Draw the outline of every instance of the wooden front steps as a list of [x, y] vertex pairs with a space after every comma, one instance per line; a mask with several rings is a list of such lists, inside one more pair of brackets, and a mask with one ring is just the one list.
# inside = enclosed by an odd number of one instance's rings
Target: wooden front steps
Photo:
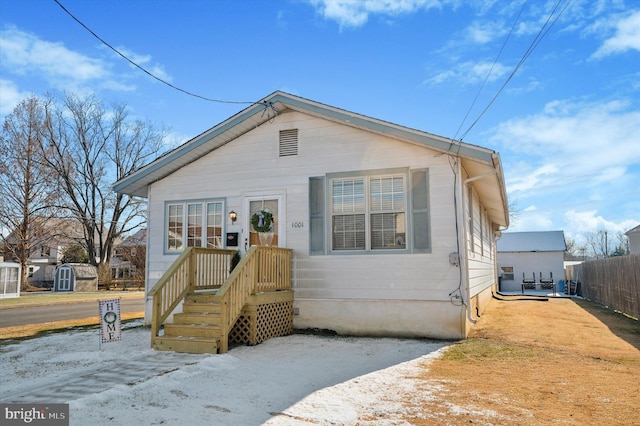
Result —
[[153, 341], [153, 349], [187, 353], [208, 353], [217, 354], [222, 336], [221, 319], [221, 308], [215, 294], [207, 293], [194, 293], [185, 297], [183, 304], [183, 312], [174, 314], [174, 323], [164, 325], [164, 335], [156, 337]]
[[[176, 313], [173, 317], [173, 323], [164, 324], [164, 335], [152, 338], [152, 347], [157, 350], [191, 353], [208, 353], [215, 354], [220, 352], [222, 335], [221, 318], [221, 309], [218, 296], [213, 293], [193, 293], [186, 296], [183, 303], [182, 313]], [[258, 293], [250, 296], [240, 315], [229, 334], [229, 341], [249, 345], [256, 345], [269, 338], [291, 334], [293, 330], [293, 290], [278, 290]]]

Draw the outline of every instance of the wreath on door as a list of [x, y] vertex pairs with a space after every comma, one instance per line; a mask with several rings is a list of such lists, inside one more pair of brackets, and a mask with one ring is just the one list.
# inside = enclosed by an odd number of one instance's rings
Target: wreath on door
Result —
[[251, 219], [251, 223], [254, 230], [259, 233], [268, 232], [272, 231], [273, 220], [273, 216], [270, 211], [265, 209], [266, 210], [260, 210], [252, 215]]

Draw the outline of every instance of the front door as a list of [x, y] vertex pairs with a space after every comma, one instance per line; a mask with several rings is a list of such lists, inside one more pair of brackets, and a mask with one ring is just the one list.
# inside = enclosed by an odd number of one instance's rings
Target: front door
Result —
[[248, 231], [245, 235], [245, 250], [252, 245], [264, 245], [264, 241], [261, 243], [259, 234], [252, 225], [251, 220], [254, 214], [263, 211], [271, 213], [273, 221], [272, 227], [273, 235], [269, 244], [272, 246], [278, 246], [284, 244], [284, 230], [282, 227], [282, 222], [284, 218], [282, 202], [283, 197], [279, 195], [269, 195], [271, 196], [247, 197], [245, 207], [248, 212], [246, 227]]

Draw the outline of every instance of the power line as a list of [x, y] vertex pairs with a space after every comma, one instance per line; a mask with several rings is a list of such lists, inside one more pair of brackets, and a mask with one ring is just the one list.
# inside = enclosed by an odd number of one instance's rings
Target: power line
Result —
[[514, 21], [512, 26], [499, 51], [495, 58], [476, 95], [453, 138], [455, 141], [459, 133], [470, 114], [478, 99], [487, 81], [499, 59], [507, 44], [514, 30], [516, 25], [519, 21], [522, 14], [526, 6], [528, 0], [524, 0], [523, 4], [518, 15]]
[[190, 96], [211, 102], [231, 104], [256, 104], [256, 102], [231, 101], [216, 99], [214, 99], [199, 95], [176, 86], [157, 76], [132, 60], [99, 36], [80, 20], [61, 4], [59, 0], [54, 0], [54, 2], [60, 6], [67, 14], [86, 30], [102, 43], [121, 57], [137, 68], [158, 81], [174, 89]]
[[547, 35], [550, 30], [555, 24], [561, 15], [565, 12], [572, 0], [568, 0], [564, 7], [555, 17], [552, 22], [552, 19], [563, 0], [558, 0], [552, 11], [551, 11], [544, 24], [523, 55], [520, 60], [511, 73], [494, 96], [474, 121], [461, 136], [459, 140], [462, 141], [466, 136], [478, 122], [481, 118], [493, 104], [509, 82], [539, 44], [543, 38]]

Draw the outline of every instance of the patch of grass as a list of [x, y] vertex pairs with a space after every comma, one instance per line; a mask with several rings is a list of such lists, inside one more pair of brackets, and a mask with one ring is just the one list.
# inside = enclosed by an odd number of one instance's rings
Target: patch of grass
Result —
[[[82, 319], [78, 319], [27, 325], [0, 328], [0, 341], [12, 339], [21, 339], [35, 337], [40, 333], [66, 329], [73, 327], [91, 326], [100, 324], [97, 316]], [[144, 312], [138, 312], [134, 313], [125, 313], [121, 314], [121, 320], [125, 321], [142, 318], [144, 317]]]
[[522, 360], [534, 358], [538, 354], [535, 349], [498, 341], [479, 338], [470, 338], [452, 345], [444, 354], [442, 360], [461, 362], [474, 362], [479, 361], [484, 362], [488, 360]]
[[102, 291], [100, 292], [77, 293], [71, 292], [51, 292], [23, 293], [20, 297], [0, 299], [0, 308], [6, 307], [49, 304], [76, 302], [89, 301], [95, 301], [108, 298], [137, 298], [144, 297], [144, 291]]

